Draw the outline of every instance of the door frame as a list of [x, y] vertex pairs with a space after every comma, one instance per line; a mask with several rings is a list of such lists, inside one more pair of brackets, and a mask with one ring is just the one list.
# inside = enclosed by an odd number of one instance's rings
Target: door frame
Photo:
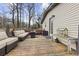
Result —
[[52, 15], [49, 19], [49, 37], [51, 33], [51, 23], [52, 25], [52, 35], [53, 33], [53, 22], [55, 19], [54, 20], [55, 16], [56, 15]]

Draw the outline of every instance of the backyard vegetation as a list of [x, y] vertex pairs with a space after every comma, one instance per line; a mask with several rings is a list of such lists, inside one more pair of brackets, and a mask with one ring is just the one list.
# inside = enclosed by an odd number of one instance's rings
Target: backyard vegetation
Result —
[[[5, 3], [7, 4], [1, 3], [0, 6], [1, 4], [0, 9], [0, 20], [1, 18], [0, 23], [1, 25], [0, 26], [1, 30], [2, 28], [6, 28], [6, 26], [9, 26], [11, 29], [13, 26], [17, 29], [22, 29], [27, 28], [25, 29], [29, 28], [33, 28], [32, 29], [36, 28], [41, 27], [40, 25], [41, 19], [41, 15], [44, 10], [43, 9], [41, 2], [40, 4], [29, 3], [31, 4], [27, 3]], [[39, 7], [40, 9], [38, 9]], [[38, 7], [37, 8], [37, 6], [38, 6]], [[3, 8], [4, 8], [4, 9], [3, 10]], [[39, 12], [40, 12], [40, 13], [39, 14]], [[41, 7], [42, 7], [42, 8], [41, 8]]]

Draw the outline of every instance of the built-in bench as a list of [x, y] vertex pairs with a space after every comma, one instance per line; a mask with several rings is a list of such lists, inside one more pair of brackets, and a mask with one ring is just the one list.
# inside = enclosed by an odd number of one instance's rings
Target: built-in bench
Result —
[[18, 38], [16, 37], [9, 37], [8, 39], [8, 35], [7, 37], [5, 30], [4, 32], [0, 32], [0, 56], [4, 55], [10, 51], [16, 46], [17, 46]]
[[19, 41], [23, 41], [29, 34], [29, 32], [25, 32], [24, 30], [16, 30], [18, 31], [14, 31], [15, 36], [19, 38], [18, 39]]
[[77, 38], [75, 38], [68, 36], [68, 29], [66, 28], [58, 28], [57, 30], [57, 34], [54, 35], [55, 39], [57, 39], [62, 43], [67, 46], [69, 51], [71, 51], [71, 49], [77, 50], [76, 49], [76, 44]]
[[62, 43], [66, 45], [68, 48], [68, 50], [72, 51], [70, 50], [72, 49], [76, 50], [76, 43], [77, 39], [72, 37], [63, 38], [58, 36], [57, 36], [58, 40]]

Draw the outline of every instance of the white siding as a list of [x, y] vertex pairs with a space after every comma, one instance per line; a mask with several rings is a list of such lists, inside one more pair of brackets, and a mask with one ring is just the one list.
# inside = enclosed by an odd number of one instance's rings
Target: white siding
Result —
[[[48, 32], [49, 30], [49, 16], [48, 14], [44, 21], [42, 25], [43, 29], [47, 30]], [[46, 28], [45, 26], [46, 24]]]
[[[68, 34], [69, 36], [77, 38], [78, 36], [78, 31], [79, 17], [79, 4], [75, 4], [71, 3], [69, 4], [65, 3], [67, 4], [60, 4], [53, 9], [53, 10], [49, 12], [45, 19], [45, 20], [43, 24], [43, 28], [46, 28], [44, 29], [49, 31], [49, 18], [53, 15], [55, 15], [54, 22], [54, 29], [53, 33], [56, 34], [57, 27], [58, 28], [63, 28], [64, 27], [68, 28]], [[45, 25], [46, 23], [46, 27], [44, 27]]]

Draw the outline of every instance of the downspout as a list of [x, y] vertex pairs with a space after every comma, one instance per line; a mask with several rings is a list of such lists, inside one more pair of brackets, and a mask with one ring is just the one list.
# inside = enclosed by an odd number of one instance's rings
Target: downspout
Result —
[[79, 24], [78, 26], [78, 38], [76, 44], [76, 52], [79, 57]]

